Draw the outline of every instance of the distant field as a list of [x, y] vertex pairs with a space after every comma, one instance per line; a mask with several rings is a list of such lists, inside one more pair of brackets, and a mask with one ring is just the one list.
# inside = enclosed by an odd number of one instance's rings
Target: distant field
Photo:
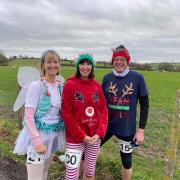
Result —
[[[180, 90], [180, 73], [176, 72], [163, 72], [143, 71], [139, 73], [143, 73], [145, 80], [146, 80], [150, 95], [150, 104], [153, 108], [157, 107], [159, 108], [163, 108], [172, 110], [175, 101], [176, 91], [179, 87]], [[0, 65], [0, 104], [11, 104], [14, 102], [16, 95], [16, 77], [18, 69], [18, 67], [23, 65], [26, 66], [31, 66], [35, 67], [39, 70], [39, 61], [35, 60], [28, 61], [24, 60], [20, 60], [22, 61], [14, 61], [7, 67], [1, 67]], [[64, 77], [65, 79], [72, 75], [75, 71], [75, 69], [76, 68], [72, 67], [65, 66], [61, 68], [61, 73]], [[111, 72], [111, 69], [107, 69], [97, 68], [95, 71], [95, 77], [100, 83], [105, 73]]]
[[[146, 81], [149, 90], [150, 104], [150, 110], [148, 122], [147, 127], [145, 133], [146, 139], [143, 145], [134, 152], [134, 162], [133, 160], [134, 167], [133, 180], [159, 180], [163, 178], [167, 146], [168, 144], [170, 132], [170, 125], [174, 108], [176, 97], [176, 90], [180, 88], [180, 73], [170, 72], [155, 72], [141, 71]], [[33, 66], [37, 68], [39, 67], [39, 63], [37, 60], [33, 60], [29, 61], [24, 60], [22, 61], [14, 61], [7, 67], [0, 67], [0, 107], [7, 106], [12, 108], [12, 106], [16, 98], [16, 78], [18, 67], [23, 65], [28, 66]], [[97, 180], [101, 179], [110, 180], [115, 180], [120, 179], [121, 175], [120, 170], [121, 164], [119, 160], [119, 155], [117, 141], [114, 137], [113, 139], [103, 146], [97, 165]], [[18, 131], [17, 126], [17, 121], [9, 121], [10, 116], [2, 115], [0, 113], [0, 128], [6, 126], [7, 129], [12, 129], [13, 127], [17, 127], [13, 134], [11, 141], [14, 140], [17, 135]], [[4, 148], [5, 154], [14, 158], [18, 160], [18, 157], [11, 155], [13, 154], [8, 151], [13, 147], [8, 145], [4, 139], [0, 139], [0, 149]], [[180, 148], [179, 146], [177, 158], [176, 167], [174, 171], [174, 180], [180, 180]], [[71, 67], [63, 66], [61, 72], [65, 79], [72, 75], [75, 71], [75, 67]], [[101, 69], [97, 68], [95, 71], [95, 77], [100, 83], [105, 73], [111, 72], [111, 69]], [[50, 176], [53, 177], [53, 173], [59, 173], [56, 165], [54, 169], [53, 167]]]

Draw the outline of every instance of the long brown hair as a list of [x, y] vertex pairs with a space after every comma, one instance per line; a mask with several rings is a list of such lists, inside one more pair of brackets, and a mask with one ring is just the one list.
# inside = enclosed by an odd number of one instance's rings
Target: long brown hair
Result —
[[[78, 64], [75, 76], [79, 78], [81, 77], [80, 70], [79, 71], [79, 66]], [[88, 77], [90, 79], [94, 78], [94, 69], [92, 68], [91, 72]], [[90, 60], [87, 59], [82, 59], [79, 63], [79, 64], [83, 64], [85, 62]]]

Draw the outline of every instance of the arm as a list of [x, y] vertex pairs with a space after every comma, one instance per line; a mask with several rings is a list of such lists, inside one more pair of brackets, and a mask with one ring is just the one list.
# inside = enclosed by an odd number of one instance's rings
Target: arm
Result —
[[26, 98], [25, 105], [25, 121], [27, 128], [28, 131], [34, 147], [36, 152], [40, 153], [44, 153], [46, 151], [46, 147], [43, 145], [41, 141], [39, 132], [37, 128], [36, 127], [34, 117], [37, 107], [38, 102], [40, 97], [41, 91], [41, 87], [39, 82], [37, 81], [35, 81], [29, 86]]
[[44, 153], [46, 151], [46, 147], [42, 144], [40, 137], [40, 135], [36, 127], [34, 118], [35, 112], [36, 110], [33, 108], [27, 108], [26, 106], [25, 111], [25, 122], [29, 133], [32, 141], [33, 146], [34, 146], [36, 152], [40, 153]]
[[40, 134], [39, 133], [36, 127], [34, 118], [35, 112], [36, 110], [34, 108], [28, 107], [30, 108], [26, 107], [25, 110], [25, 118], [24, 116], [26, 126], [27, 126], [28, 131], [32, 141], [33, 145], [36, 146], [40, 144], [41, 144]]
[[99, 103], [100, 111], [100, 117], [99, 128], [97, 130], [97, 136], [98, 134], [100, 138], [103, 139], [105, 135], [107, 127], [108, 121], [108, 111], [105, 98], [103, 92], [101, 88], [100, 89], [99, 93], [99, 97], [100, 105]]
[[142, 96], [139, 98], [140, 108], [140, 116], [139, 127], [137, 131], [136, 132], [135, 138], [137, 142], [137, 144], [139, 144], [143, 142], [144, 138], [144, 131], [148, 117], [149, 104], [149, 100], [148, 96]]

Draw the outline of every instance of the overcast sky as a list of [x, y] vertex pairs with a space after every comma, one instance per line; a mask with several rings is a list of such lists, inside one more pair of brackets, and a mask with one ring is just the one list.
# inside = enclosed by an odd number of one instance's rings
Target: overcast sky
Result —
[[50, 49], [54, 49], [64, 58], [74, 59], [79, 53], [87, 51], [93, 53], [96, 60], [105, 60], [110, 61], [112, 52], [111, 48], [123, 44], [128, 49], [133, 62], [180, 62], [180, 0], [0, 0], [0, 50], [4, 51], [5, 55], [9, 56], [16, 55], [25, 55], [39, 57], [44, 50]]

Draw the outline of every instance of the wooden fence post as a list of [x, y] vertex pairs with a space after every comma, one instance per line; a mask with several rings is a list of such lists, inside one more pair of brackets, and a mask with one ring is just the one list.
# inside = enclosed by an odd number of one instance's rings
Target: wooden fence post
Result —
[[[20, 108], [18, 111], [18, 125], [19, 129], [22, 129], [22, 122], [24, 111], [23, 113], [23, 108]], [[18, 95], [21, 89], [20, 85], [18, 83], [18, 78], [16, 82], [17, 86], [17, 95]]]
[[180, 90], [177, 90], [176, 97], [176, 105], [175, 112], [174, 112], [171, 124], [171, 128], [170, 139], [167, 151], [167, 156], [165, 164], [165, 169], [164, 180], [172, 180], [173, 178], [173, 174], [176, 157], [176, 153], [178, 144], [178, 139], [180, 123]]

